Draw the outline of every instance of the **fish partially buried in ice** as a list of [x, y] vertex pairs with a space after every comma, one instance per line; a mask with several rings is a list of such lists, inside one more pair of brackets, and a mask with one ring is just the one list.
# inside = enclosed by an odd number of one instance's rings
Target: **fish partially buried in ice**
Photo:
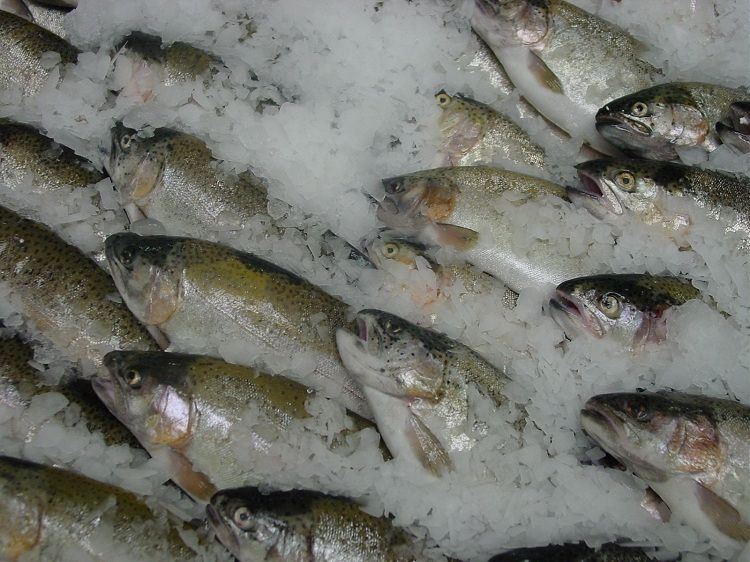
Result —
[[[23, 18], [5, 11], [0, 11], [0, 90], [19, 89], [22, 97], [30, 97], [37, 93], [45, 83], [52, 70], [60, 65], [76, 63], [79, 51], [59, 36]], [[49, 60], [48, 53], [56, 53], [59, 57], [59, 63]]]
[[120, 560], [124, 562], [185, 561], [197, 559], [201, 554], [184, 542], [180, 535], [183, 524], [174, 520], [169, 514], [152, 506], [130, 492], [66, 470], [8, 457], [0, 457], [0, 512], [3, 516], [0, 526], [0, 558], [13, 562], [20, 560], [89, 560], [101, 562]]
[[640, 549], [632, 547], [625, 547], [614, 544], [606, 544], [597, 549], [581, 544], [566, 544], [542, 547], [515, 549], [509, 552], [492, 557], [489, 562], [651, 562], [653, 559]]
[[729, 88], [713, 84], [694, 82], [676, 82], [663, 84], [632, 92], [604, 104], [596, 115], [596, 128], [603, 137], [630, 155], [657, 160], [678, 160], [680, 149], [698, 149], [709, 152], [714, 150], [721, 144], [715, 130], [716, 124], [727, 116], [733, 103], [746, 100], [750, 97], [746, 90]]
[[586, 267], [582, 258], [562, 255], [552, 240], [534, 240], [528, 249], [520, 250], [513, 242], [513, 233], [507, 221], [497, 209], [504, 203], [512, 203], [513, 208], [532, 198], [547, 196], [566, 197], [565, 188], [554, 183], [532, 176], [485, 166], [467, 166], [426, 170], [382, 180], [385, 194], [377, 212], [378, 218], [390, 227], [408, 232], [424, 243], [454, 250], [458, 257], [495, 276], [516, 292], [529, 287], [543, 287], [551, 283], [556, 285], [569, 278], [596, 273]]
[[418, 562], [426, 559], [422, 557], [423, 543], [393, 525], [388, 518], [369, 515], [351, 500], [311, 491], [296, 490], [264, 494], [256, 488], [220, 490], [212, 499], [207, 509], [208, 519], [219, 539], [240, 562], [254, 562], [258, 560], [273, 560], [279, 562], [344, 562]]
[[106, 253], [115, 282], [128, 306], [142, 322], [159, 327], [166, 334], [175, 350], [195, 352], [198, 345], [201, 352], [216, 355], [226, 342], [240, 342], [247, 350], [241, 361], [254, 365], [265, 362], [272, 371], [290, 369], [299, 377], [298, 381], [338, 401], [357, 414], [368, 417], [370, 413], [360, 389], [347, 373], [336, 351], [335, 330], [344, 325], [347, 305], [297, 276], [253, 255], [218, 244], [196, 239], [161, 236], [140, 236], [130, 233], [121, 233], [109, 237], [106, 244]]
[[438, 151], [445, 156], [444, 165], [453, 166], [478, 164], [499, 164], [543, 169], [545, 156], [543, 149], [534, 143], [527, 133], [510, 119], [491, 107], [460, 94], [450, 95], [443, 90], [436, 94], [435, 98], [442, 111], [438, 123], [442, 138]]
[[716, 131], [720, 138], [723, 144], [730, 146], [735, 152], [742, 153], [750, 153], [750, 101], [732, 103], [730, 107], [729, 114], [724, 120], [716, 123]]
[[647, 482], [669, 507], [673, 516], [683, 520], [695, 528], [701, 535], [726, 548], [737, 547], [750, 539], [748, 484], [750, 478], [750, 408], [738, 402], [676, 392], [601, 394], [588, 400], [581, 414], [582, 427], [602, 448]]
[[[101, 375], [93, 380], [94, 389], [112, 413], [130, 429], [149, 452], [156, 455], [161, 451], [169, 463], [170, 477], [196, 499], [206, 502], [217, 488], [262, 483], [272, 486], [275, 475], [262, 472], [253, 466], [253, 460], [267, 456], [277, 440], [290, 441], [289, 434], [301, 435], [307, 431], [300, 422], [310, 418], [306, 402], [314, 396], [308, 388], [284, 377], [265, 374], [251, 368], [232, 364], [210, 357], [174, 353], [113, 351], [103, 359], [110, 376]], [[333, 441], [334, 445], [342, 443], [347, 434], [373, 425], [354, 414], [347, 414], [345, 425]], [[238, 456], [235, 447], [242, 447], [242, 457]], [[241, 444], [236, 440], [239, 434], [244, 436]], [[277, 481], [279, 486], [288, 481]]]
[[[571, 199], [577, 200], [596, 216], [632, 214], [648, 224], [654, 224], [663, 229], [681, 245], [687, 245], [685, 237], [699, 212], [720, 221], [725, 225], [728, 232], [739, 232], [745, 239], [750, 239], [750, 179], [743, 177], [674, 163], [633, 159], [600, 159], [576, 165], [581, 185], [568, 188]], [[694, 202], [693, 210], [678, 202], [689, 200]]]
[[4, 207], [0, 207], [0, 280], [11, 291], [11, 302], [36, 329], [48, 338], [72, 360], [80, 362], [84, 372], [88, 373], [99, 366], [104, 355], [114, 349], [159, 349], [155, 341], [122, 302], [116, 302], [117, 289], [110, 276], [76, 248], [67, 244], [46, 227], [38, 223], [24, 218]]
[[[369, 402], [382, 436], [392, 454], [438, 476], [453, 468], [452, 454], [473, 448], [486, 430], [475, 423], [469, 386], [498, 405], [507, 401], [502, 391], [508, 380], [505, 373], [465, 346], [441, 334], [412, 324], [396, 316], [378, 310], [365, 310], [358, 313], [348, 329], [338, 329], [337, 336], [339, 353], [349, 372], [359, 381]], [[516, 431], [509, 423], [509, 434], [512, 439]]]
[[632, 349], [636, 349], [649, 342], [660, 342], [666, 338], [666, 315], [669, 310], [690, 300], [699, 299], [702, 294], [688, 280], [669, 276], [653, 276], [646, 274], [605, 274], [568, 280], [557, 287], [556, 295], [549, 301], [552, 315], [569, 336], [584, 332], [598, 338], [609, 337]]
[[644, 46], [622, 29], [563, 0], [474, 0], [475, 7], [472, 17], [472, 27], [490, 45], [518, 90], [540, 113], [574, 137], [582, 137], [593, 147], [605, 153], [612, 154], [613, 148], [597, 134], [593, 121], [595, 114], [606, 102], [652, 85], [660, 71], [642, 59]]

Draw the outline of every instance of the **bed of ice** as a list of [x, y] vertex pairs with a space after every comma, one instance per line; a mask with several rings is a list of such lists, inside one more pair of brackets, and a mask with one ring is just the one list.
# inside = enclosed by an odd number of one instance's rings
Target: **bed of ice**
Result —
[[[405, 473], [398, 462], [379, 464], [375, 434], [359, 435], [347, 457], [327, 450], [317, 438], [277, 444], [254, 472], [290, 475], [286, 485], [306, 485], [359, 497], [373, 514], [386, 512], [447, 555], [481, 561], [506, 548], [585, 540], [594, 545], [618, 539], [658, 547], [660, 558], [683, 552], [683, 560], [726, 558], [735, 553], [717, 551], [680, 523], [656, 524], [640, 506], [644, 485], [629, 474], [592, 465], [603, 455], [580, 430], [577, 412], [590, 395], [621, 390], [668, 388], [737, 398], [750, 405], [750, 257], [735, 250], [734, 240], [715, 221], [699, 221], [688, 235], [692, 250], [682, 251], [665, 235], [621, 220], [604, 222], [557, 199], [533, 201], [505, 216], [514, 223], [519, 249], [534, 238], [548, 239], [562, 254], [583, 255], [605, 271], [685, 274], [717, 304], [692, 302], [668, 316], [668, 342], [635, 355], [610, 342], [578, 337], [569, 342], [543, 310], [548, 290], [524, 290], [514, 310], [501, 309], [496, 295], [441, 299], [426, 305], [381, 271], [361, 271], [345, 260], [346, 250], [322, 256], [293, 230], [258, 245], [257, 232], [215, 232], [215, 238], [256, 252], [294, 270], [353, 306], [383, 308], [448, 333], [500, 365], [509, 363], [514, 377], [507, 394], [529, 412], [521, 447], [505, 441], [505, 412], [493, 413], [479, 400], [475, 410], [489, 421], [489, 437], [457, 463], [458, 470], [440, 482]], [[468, 65], [476, 46], [469, 29], [466, 6], [437, 0], [79, 0], [79, 8], [65, 19], [69, 40], [85, 51], [59, 84], [54, 75], [40, 94], [23, 104], [12, 92], [0, 95], [0, 115], [36, 124], [63, 143], [102, 166], [110, 127], [118, 118], [133, 127], [174, 126], [203, 138], [229, 169], [253, 171], [269, 180], [275, 201], [268, 211], [314, 233], [331, 229], [354, 243], [379, 225], [364, 192], [378, 195], [379, 179], [433, 166], [436, 155], [436, 91], [461, 92], [514, 114], [516, 97], [500, 97], [482, 72]], [[576, 4], [619, 24], [653, 47], [647, 57], [665, 69], [664, 80], [704, 80], [736, 87], [750, 82], [747, 63], [749, 0], [621, 0], [574, 0]], [[59, 394], [40, 397], [27, 412], [2, 412], [1, 451], [62, 464], [146, 494], [164, 494], [160, 464], [134, 451], [108, 447], [78, 424]], [[126, 87], [131, 72], [126, 58], [112, 59], [112, 46], [133, 29], [199, 45], [222, 58], [226, 67], [210, 82], [157, 88], [154, 99], [146, 103], [131, 94], [109, 95]], [[29, 184], [0, 189], [2, 201], [54, 226], [64, 237], [95, 255], [100, 232], [118, 231], [124, 223], [108, 179], [84, 194], [40, 197]], [[549, 175], [562, 183], [575, 181], [572, 159], [581, 143], [574, 138], [553, 152]], [[686, 162], [735, 171], [750, 172], [750, 161], [719, 148], [707, 162], [686, 153]], [[35, 359], [56, 377], [66, 369], [64, 354], [41, 341]], [[320, 400], [321, 415], [310, 432], [330, 435], [341, 420], [338, 407]], [[241, 342], [225, 341], [217, 349], [227, 360], [252, 360]], [[402, 283], [435, 288], [435, 275], [426, 267]], [[9, 305], [0, 311], [8, 328], [28, 329]], [[133, 227], [140, 232], [170, 232], [170, 226], [147, 221]], [[259, 100], [270, 98], [280, 105], [255, 112]], [[550, 145], [537, 124], [530, 123], [541, 143]], [[238, 433], [235, 454], [242, 459], [242, 433]], [[206, 348], [205, 342], [195, 342], [197, 353]]]

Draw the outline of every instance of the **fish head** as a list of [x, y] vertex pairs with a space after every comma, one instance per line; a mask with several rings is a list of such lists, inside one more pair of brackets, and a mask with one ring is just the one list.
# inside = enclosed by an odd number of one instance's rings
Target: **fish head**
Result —
[[443, 138], [440, 150], [447, 155], [449, 163], [458, 163], [462, 157], [469, 153], [482, 139], [493, 110], [484, 104], [458, 94], [452, 96], [442, 90], [435, 95], [436, 102], [442, 111], [438, 123], [439, 128]]
[[364, 252], [372, 263], [379, 269], [387, 269], [390, 264], [398, 263], [413, 269], [417, 269], [417, 259], [425, 256], [426, 247], [418, 242], [409, 239], [396, 231], [384, 230], [373, 236], [363, 239], [361, 246]]
[[723, 143], [728, 145], [736, 151], [740, 153], [750, 153], [750, 102], [736, 102], [731, 104], [728, 116], [723, 121], [716, 123], [716, 131]]
[[362, 385], [395, 397], [406, 399], [423, 398], [430, 399], [437, 395], [444, 378], [444, 366], [449, 353], [449, 340], [441, 335], [410, 323], [397, 316], [378, 310], [363, 310], [356, 315], [349, 329], [338, 329], [337, 342], [339, 353], [346, 368]]
[[180, 239], [166, 236], [142, 236], [132, 233], [123, 232], [109, 236], [105, 243], [105, 253], [115, 285], [130, 309], [139, 320], [147, 324], [159, 326], [168, 321], [179, 307], [181, 298], [181, 270], [178, 259], [174, 258], [175, 251]]
[[101, 400], [116, 417], [126, 425], [146, 448], [164, 446], [179, 448], [185, 445], [191, 437], [196, 415], [196, 408], [192, 398], [189, 381], [186, 375], [185, 356], [170, 353], [150, 352], [112, 351], [102, 359], [107, 373], [95, 377], [92, 382], [93, 388]]
[[277, 546], [284, 536], [287, 523], [271, 510], [266, 508], [267, 500], [256, 488], [244, 488], [219, 491], [212, 498], [207, 507], [208, 520], [221, 543], [239, 560], [263, 560], [276, 559], [268, 556]]
[[423, 171], [382, 180], [385, 196], [379, 204], [377, 215], [382, 222], [394, 228], [419, 228], [431, 223], [440, 222], [450, 216], [454, 209], [459, 190], [450, 177], [450, 168]]
[[112, 138], [108, 171], [116, 188], [126, 203], [142, 204], [160, 183], [165, 159], [164, 153], [161, 149], [161, 135], [158, 130], [154, 136], [147, 138], [138, 135], [138, 131], [126, 127], [118, 122], [111, 131]]
[[604, 449], [638, 475], [647, 480], [662, 482], [674, 475], [693, 475], [714, 473], [722, 462], [723, 454], [716, 422], [709, 409], [703, 408], [697, 398], [676, 393], [616, 393], [595, 396], [587, 401], [581, 413], [581, 421], [584, 431]]
[[699, 146], [705, 142], [711, 133], [710, 123], [690, 94], [673, 84], [663, 84], [613, 100], [599, 110], [596, 116], [596, 127], [600, 134], [610, 142], [635, 156], [657, 160], [674, 160], [678, 158], [677, 148]]
[[546, 36], [550, 28], [549, 8], [546, 1], [532, 0], [475, 0], [475, 9], [472, 15], [472, 26], [490, 44], [503, 47], [524, 45], [529, 46], [539, 44]]

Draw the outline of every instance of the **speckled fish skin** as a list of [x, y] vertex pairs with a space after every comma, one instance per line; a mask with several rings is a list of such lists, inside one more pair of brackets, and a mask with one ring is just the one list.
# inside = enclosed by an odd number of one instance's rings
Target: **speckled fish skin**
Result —
[[80, 362], [85, 374], [97, 367], [105, 354], [114, 349], [157, 349], [156, 344], [145, 329], [128, 310], [124, 304], [112, 300], [117, 290], [111, 278], [100, 268], [75, 248], [65, 243], [43, 225], [24, 218], [0, 206], [0, 281], [10, 288], [13, 296], [18, 300], [24, 317], [33, 322], [34, 326], [72, 359]]
[[482, 436], [482, 430], [472, 427], [471, 405], [467, 394], [470, 384], [499, 405], [507, 401], [502, 391], [508, 379], [504, 371], [496, 368], [467, 347], [437, 332], [417, 326], [391, 314], [376, 310], [363, 310], [358, 313], [350, 327], [337, 330], [337, 341], [339, 352], [346, 367], [362, 386], [384, 440], [395, 457], [402, 457], [438, 476], [452, 468], [451, 453], [472, 449]]
[[580, 415], [583, 429], [600, 446], [649, 484], [671, 509], [673, 515], [693, 526], [700, 534], [725, 547], [735, 547], [750, 540], [750, 503], [746, 494], [750, 475], [750, 408], [738, 402], [676, 392], [600, 394], [588, 400]]
[[255, 217], [262, 216], [269, 222], [267, 191], [261, 180], [247, 172], [239, 176], [221, 171], [207, 146], [199, 138], [171, 129], [157, 129], [152, 137], [146, 138], [138, 136], [136, 131], [119, 125], [112, 130], [112, 146], [109, 170], [115, 186], [127, 202], [135, 204], [146, 216], [160, 221], [177, 234], [203, 237], [218, 227], [240, 229]]
[[53, 3], [46, 3], [36, 2], [33, 0], [28, 0], [27, 5], [28, 9], [31, 14], [31, 21], [47, 30], [64, 39], [67, 39], [67, 34], [64, 23], [65, 17], [71, 10], [63, 6], [53, 5]]
[[360, 390], [344, 369], [335, 347], [335, 329], [345, 324], [346, 305], [299, 277], [255, 256], [203, 240], [162, 236], [138, 236], [134, 234], [121, 233], [110, 237], [106, 244], [106, 252], [115, 281], [129, 307], [144, 323], [157, 326], [167, 335], [176, 351], [195, 351], [196, 341], [214, 351], [224, 340], [244, 342], [276, 361], [289, 363], [300, 353], [316, 357], [310, 374], [299, 373], [298, 381], [340, 402], [353, 412], [369, 418], [370, 414]]
[[498, 278], [516, 293], [528, 287], [542, 288], [549, 284], [556, 285], [567, 279], [597, 272], [587, 270], [581, 259], [560, 255], [551, 241], [536, 241], [523, 256], [513, 246], [510, 227], [495, 207], [507, 191], [530, 198], [548, 195], [566, 197], [564, 188], [546, 180], [500, 169], [482, 166], [470, 166], [433, 169], [391, 178], [384, 179], [385, 198], [380, 204], [377, 215], [380, 220], [392, 228], [401, 229], [429, 245], [449, 248], [456, 251], [457, 257]]
[[600, 134], [627, 153], [633, 156], [658, 160], [675, 160], [679, 158], [678, 149], [697, 148], [710, 153], [719, 146], [720, 142], [715, 130], [716, 124], [729, 114], [732, 103], [749, 98], [747, 91], [698, 82], [676, 82], [659, 85], [633, 92], [604, 104], [596, 115], [596, 127]]
[[744, 238], [750, 238], [750, 179], [706, 169], [697, 168], [675, 163], [633, 159], [601, 159], [577, 165], [581, 186], [569, 188], [569, 194], [597, 216], [602, 217], [608, 214], [633, 214], [646, 223], [657, 225], [680, 241], [695, 219], [690, 216], [687, 209], [671, 210], [665, 205], [672, 198], [690, 198], [711, 217], [724, 222], [728, 232], [741, 232]]
[[79, 406], [86, 427], [92, 432], [100, 432], [106, 444], [111, 446], [124, 444], [140, 450], [140, 445], [127, 428], [115, 419], [94, 392], [89, 381], [81, 379], [74, 379], [54, 386], [42, 384], [42, 373], [33, 368], [30, 363], [33, 359], [33, 349], [18, 338], [0, 339], [0, 404], [10, 407], [25, 408], [35, 395], [51, 392], [59, 392], [70, 402]]
[[471, 26], [491, 46], [513, 83], [524, 97], [544, 116], [573, 136], [582, 136], [591, 146], [606, 153], [612, 153], [612, 147], [597, 135], [592, 120], [599, 108], [612, 99], [651, 86], [659, 71], [641, 58], [642, 46], [624, 30], [562, 0], [476, 0]]
[[[250, 483], [260, 483], [235, 455], [231, 436], [239, 424], [246, 423], [243, 417], [249, 408], [257, 409], [262, 417], [263, 434], [253, 433], [246, 449], [261, 458], [271, 446], [268, 432], [270, 427], [282, 441], [289, 431], [303, 431], [292, 422], [310, 417], [305, 404], [312, 395], [307, 387], [280, 376], [268, 375], [251, 368], [227, 363], [219, 359], [203, 356], [161, 352], [115, 351], [105, 357], [104, 362], [110, 377], [101, 376], [94, 379], [94, 388], [112, 413], [133, 431], [148, 451], [163, 447], [171, 448], [170, 455], [180, 455], [185, 459], [172, 465], [179, 470], [169, 475], [196, 499], [207, 502], [217, 487], [237, 486]], [[348, 424], [350, 429], [361, 429], [372, 425], [351, 413]], [[272, 475], [263, 477], [263, 484], [271, 484]], [[192, 472], [184, 467], [193, 467]]]
[[[197, 555], [179, 536], [177, 523], [170, 520], [166, 513], [154, 511], [135, 495], [122, 489], [102, 483], [72, 472], [8, 457], [0, 457], [0, 512], [3, 516], [0, 526], [0, 554], [3, 560], [16, 561], [23, 556], [23, 560], [58, 560], [64, 550], [73, 548], [97, 561], [105, 562], [115, 558], [127, 561], [180, 560], [193, 560]], [[102, 541], [108, 534], [113, 546]]]
[[8, 12], [33, 22], [33, 17], [27, 6], [23, 0], [0, 0], [0, 10]]
[[669, 276], [653, 276], [646, 274], [606, 274], [569, 280], [559, 285], [555, 296], [550, 301], [552, 316], [571, 337], [583, 331], [598, 338], [606, 336], [620, 342], [627, 347], [634, 348], [646, 343], [663, 341], [666, 336], [666, 311], [694, 299], [700, 299], [701, 293], [688, 280]]
[[724, 120], [716, 124], [716, 133], [720, 136], [721, 142], [729, 146], [736, 152], [742, 154], [750, 153], [750, 101], [745, 102], [738, 102], [731, 104], [729, 113]]
[[258, 560], [273, 560], [280, 562], [368, 562], [376, 561], [391, 562], [423, 561], [422, 548], [415, 540], [384, 517], [375, 517], [365, 513], [352, 501], [311, 491], [273, 492], [265, 496], [256, 487], [218, 491], [207, 510], [208, 518], [222, 543], [242, 562], [254, 562]]
[[543, 149], [534, 143], [525, 131], [508, 118], [489, 106], [460, 94], [450, 95], [443, 90], [435, 96], [438, 105], [442, 111], [438, 124], [443, 138], [438, 150], [445, 155], [445, 166], [465, 166], [480, 163], [488, 164], [498, 162], [508, 165], [521, 165], [532, 168], [543, 168], [545, 155]]
[[543, 547], [517, 549], [491, 558], [489, 562], [649, 562], [653, 559], [640, 549], [624, 547], [613, 544], [606, 544], [597, 550], [582, 544], [566, 544]]
[[77, 49], [53, 33], [27, 20], [8, 12], [0, 11], [0, 89], [20, 88], [24, 97], [33, 96], [44, 84], [51, 71], [42, 64], [42, 57], [45, 53], [54, 52], [59, 54], [61, 64], [75, 63], [79, 53]]

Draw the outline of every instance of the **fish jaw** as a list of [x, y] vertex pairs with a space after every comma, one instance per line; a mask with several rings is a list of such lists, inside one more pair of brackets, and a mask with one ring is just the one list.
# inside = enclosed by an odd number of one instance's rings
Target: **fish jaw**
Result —
[[549, 302], [551, 314], [553, 318], [568, 336], [572, 336], [583, 332], [591, 335], [597, 338], [603, 337], [604, 331], [600, 323], [597, 318], [587, 312], [585, 307], [579, 303], [577, 299], [563, 291], [558, 289], [556, 295], [551, 298]]
[[598, 218], [604, 218], [608, 212], [617, 215], [622, 215], [624, 211], [623, 206], [614, 192], [605, 182], [584, 170], [580, 168], [577, 171], [580, 182], [580, 186], [567, 187], [567, 192], [571, 199], [579, 201], [582, 205]]
[[218, 510], [211, 503], [206, 506], [206, 512], [207, 518], [219, 541], [237, 558], [241, 559], [242, 554], [239, 540], [229, 527], [229, 526], [223, 519]]

